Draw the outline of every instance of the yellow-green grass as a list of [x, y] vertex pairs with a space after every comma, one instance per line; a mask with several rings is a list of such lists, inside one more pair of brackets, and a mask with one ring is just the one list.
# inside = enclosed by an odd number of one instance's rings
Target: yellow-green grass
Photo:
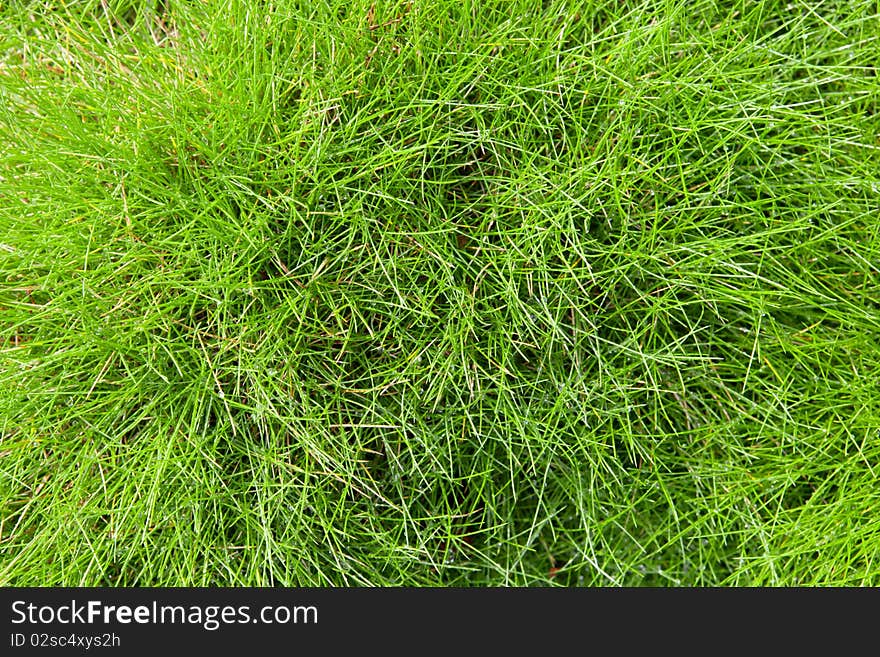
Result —
[[880, 21], [877, 1], [776, 2], [491, 0], [3, 2], [0, 6], [0, 583], [8, 585], [844, 585], [880, 583]]

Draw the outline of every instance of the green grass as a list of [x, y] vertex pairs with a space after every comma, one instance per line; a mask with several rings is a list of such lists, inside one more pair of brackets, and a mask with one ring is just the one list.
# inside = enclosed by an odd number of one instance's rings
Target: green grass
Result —
[[2, 2], [0, 31], [0, 583], [12, 585], [879, 585], [880, 581], [880, 7], [875, 0], [805, 2], [416, 0], [108, 1]]

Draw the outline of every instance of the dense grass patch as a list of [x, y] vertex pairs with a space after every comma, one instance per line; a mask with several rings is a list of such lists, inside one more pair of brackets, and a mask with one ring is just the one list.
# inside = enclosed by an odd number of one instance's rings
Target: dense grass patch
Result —
[[425, 0], [108, 2], [5, 2], [0, 9], [0, 578], [2, 584], [251, 585], [762, 585], [880, 584], [880, 15], [876, 1], [770, 2]]

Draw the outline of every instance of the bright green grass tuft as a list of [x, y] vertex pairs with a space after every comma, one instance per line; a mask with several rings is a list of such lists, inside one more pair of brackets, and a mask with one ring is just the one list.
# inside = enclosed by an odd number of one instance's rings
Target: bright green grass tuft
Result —
[[410, 2], [98, 0], [86, 2], [4, 2], [0, 17], [0, 581], [8, 585], [709, 585], [880, 584], [880, 40], [880, 10], [875, 0], [805, 2], [414, 0]]

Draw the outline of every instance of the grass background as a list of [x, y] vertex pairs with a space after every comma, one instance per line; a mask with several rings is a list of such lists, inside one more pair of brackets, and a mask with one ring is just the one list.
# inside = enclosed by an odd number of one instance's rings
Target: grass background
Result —
[[106, 1], [1, 3], [0, 23], [0, 582], [9, 585], [843, 585], [880, 583], [880, 81], [880, 7], [876, 1], [772, 2], [425, 0]]

